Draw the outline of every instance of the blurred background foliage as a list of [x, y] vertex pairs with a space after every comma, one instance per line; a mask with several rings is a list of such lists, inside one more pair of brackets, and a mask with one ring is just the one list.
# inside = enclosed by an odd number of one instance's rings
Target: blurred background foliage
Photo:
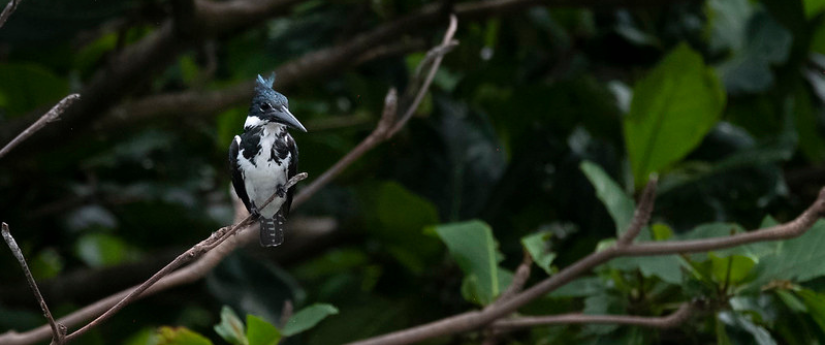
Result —
[[[506, 287], [526, 248], [536, 261], [531, 284], [606, 244], [626, 227], [634, 207], [633, 197], [654, 171], [661, 180], [652, 225], [642, 235], [645, 240], [720, 236], [790, 220], [808, 205], [825, 181], [825, 29], [823, 0], [729, 0], [640, 2], [627, 0], [559, 8], [554, 2], [460, 22], [457, 37], [461, 44], [447, 56], [416, 116], [400, 134], [364, 157], [293, 213], [285, 246], [264, 251], [255, 244], [230, 256], [203, 280], [155, 295], [132, 305], [77, 342], [83, 344], [230, 343], [260, 344], [288, 335], [287, 344], [337, 344], [419, 324], [488, 304]], [[47, 138], [48, 145], [3, 159], [0, 171], [0, 218], [11, 225], [52, 308], [61, 316], [104, 296], [141, 281], [179, 253], [233, 219], [226, 159], [229, 141], [241, 128], [248, 105], [240, 104], [191, 117], [183, 108], [177, 116], [93, 131], [84, 136]], [[500, 340], [507, 344], [711, 344], [816, 344], [825, 342], [825, 223], [799, 239], [697, 255], [616, 260], [520, 310], [535, 315], [581, 311], [599, 314], [667, 315], [681, 302], [700, 297], [711, 302], [710, 311], [676, 328], [662, 331], [605, 325], [539, 327], [511, 333]], [[113, 55], [155, 33], [170, 11], [168, 1], [25, 0], [0, 32], [0, 125], [46, 109], [68, 93], [81, 91], [99, 70], [111, 69]], [[258, 26], [209, 40], [188, 51], [117, 105], [151, 95], [188, 90], [219, 90], [243, 82], [302, 55], [352, 38], [355, 34], [402, 17], [433, 1], [307, 1], [298, 1], [287, 14]], [[425, 51], [404, 51], [299, 81], [284, 92], [309, 133], [293, 133], [300, 147], [301, 170], [316, 178], [367, 135], [378, 120], [387, 88], [405, 86]], [[0, 330], [27, 330], [44, 322], [11, 254], [0, 258]], [[286, 298], [305, 313], [299, 324], [309, 330], [280, 327], [281, 309]], [[397, 39], [437, 42], [447, 21]], [[433, 340], [429, 344], [473, 344], [482, 341], [478, 332]]]

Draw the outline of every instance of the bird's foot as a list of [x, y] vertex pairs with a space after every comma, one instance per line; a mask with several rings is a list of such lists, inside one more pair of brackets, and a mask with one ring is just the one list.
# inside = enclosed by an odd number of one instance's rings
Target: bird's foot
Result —
[[286, 191], [283, 186], [284, 185], [279, 185], [276, 191], [277, 196], [281, 198], [284, 198], [286, 195]]
[[255, 217], [256, 219], [260, 217], [260, 213], [256, 206], [252, 205], [250, 209], [250, 213], [254, 219]]

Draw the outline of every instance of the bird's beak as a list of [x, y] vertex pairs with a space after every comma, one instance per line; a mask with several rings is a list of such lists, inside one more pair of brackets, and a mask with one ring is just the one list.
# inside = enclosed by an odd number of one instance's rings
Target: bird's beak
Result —
[[307, 132], [307, 130], [289, 110], [288, 108], [284, 107], [274, 113], [274, 117], [281, 121], [289, 126], [304, 132]]

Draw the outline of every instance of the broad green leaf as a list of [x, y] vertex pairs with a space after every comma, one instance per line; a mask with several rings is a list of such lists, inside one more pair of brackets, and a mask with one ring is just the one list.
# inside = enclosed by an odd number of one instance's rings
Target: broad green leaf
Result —
[[275, 326], [264, 320], [254, 315], [248, 314], [246, 318], [246, 338], [249, 345], [278, 345], [282, 337], [281, 333]]
[[[593, 315], [623, 314], [624, 312], [626, 302], [621, 298], [613, 295], [605, 294], [601, 294], [588, 297], [584, 300], [585, 306], [583, 312], [584, 314]], [[617, 329], [620, 326], [613, 324], [592, 324], [584, 326], [585, 332], [600, 335], [609, 333]]]
[[522, 238], [521, 240], [522, 244], [531, 256], [536, 265], [542, 268], [546, 273], [551, 274], [555, 273], [552, 267], [552, 263], [557, 255], [549, 249], [549, 240], [552, 235], [552, 233], [548, 231], [542, 231]]
[[491, 229], [486, 223], [476, 220], [466, 222], [445, 224], [437, 226], [435, 230], [438, 235], [446, 245], [452, 257], [464, 273], [466, 278], [473, 286], [473, 290], [479, 298], [475, 303], [483, 304], [491, 302], [500, 292], [499, 271], [498, 264], [502, 255], [497, 251], [497, 244], [493, 236]]
[[800, 85], [794, 94], [793, 101], [793, 112], [795, 125], [799, 138], [799, 148], [808, 160], [813, 163], [822, 163], [825, 159], [825, 141], [819, 131], [818, 119], [819, 113], [813, 106], [810, 96], [806, 88]]
[[636, 187], [641, 188], [647, 180], [650, 173], [659, 171], [680, 160], [696, 147], [717, 122], [725, 103], [724, 91], [715, 73], [705, 65], [700, 55], [692, 50], [685, 44], [681, 44], [669, 54], [644, 78], [636, 84], [629, 114], [623, 120], [625, 141]]
[[161, 327], [158, 331], [158, 338], [157, 345], [212, 345], [211, 341], [205, 337], [184, 327]]
[[802, 289], [795, 292], [802, 300], [807, 309], [808, 314], [813, 318], [823, 331], [825, 331], [825, 294], [821, 294], [807, 289]]
[[606, 286], [599, 277], [582, 277], [567, 284], [554, 291], [549, 296], [555, 298], [580, 297], [584, 297], [594, 295], [603, 291], [607, 288]]
[[720, 283], [724, 283], [727, 282], [729, 287], [743, 280], [748, 274], [756, 263], [751, 259], [747, 257], [739, 255], [733, 255], [723, 258], [710, 253], [710, 257], [712, 266], [712, 274], [715, 280]]
[[312, 328], [328, 316], [338, 314], [338, 309], [331, 305], [327, 304], [314, 304], [299, 311], [289, 318], [282, 331], [283, 335], [288, 336], [292, 336]]
[[234, 311], [229, 306], [224, 306], [221, 311], [221, 322], [214, 326], [214, 331], [226, 341], [233, 345], [249, 345], [249, 344], [245, 335], [245, 328], [243, 323]]
[[752, 336], [754, 341], [753, 343], [759, 345], [775, 345], [778, 343], [772, 337], [770, 333], [763, 327], [756, 324], [748, 318], [749, 316], [730, 311], [718, 312], [718, 318], [729, 326], [742, 330], [748, 333]]
[[589, 161], [583, 161], [580, 166], [581, 169], [590, 181], [596, 191], [598, 197], [602, 202], [613, 219], [616, 226], [616, 231], [618, 237], [626, 231], [632, 219], [635, 208], [635, 203], [613, 179], [599, 166]]
[[370, 184], [363, 194], [366, 200], [365, 205], [370, 210], [365, 229], [370, 235], [385, 244], [393, 257], [417, 275], [423, 273], [428, 266], [428, 262], [435, 260], [441, 252], [441, 247], [436, 238], [424, 234], [424, 228], [439, 223], [438, 213], [434, 205], [428, 200], [411, 192], [396, 182], [387, 182], [379, 184]]
[[754, 283], [760, 286], [772, 280], [788, 280], [798, 282], [804, 282], [825, 275], [825, 265], [821, 264], [825, 261], [825, 253], [822, 249], [825, 245], [825, 220], [819, 220], [805, 233], [799, 237], [779, 242], [776, 253], [762, 258], [757, 265], [758, 278]]
[[806, 305], [798, 298], [792, 293], [788, 290], [778, 289], [774, 291], [776, 294], [789, 309], [795, 312], [799, 312], [803, 313], [808, 311]]

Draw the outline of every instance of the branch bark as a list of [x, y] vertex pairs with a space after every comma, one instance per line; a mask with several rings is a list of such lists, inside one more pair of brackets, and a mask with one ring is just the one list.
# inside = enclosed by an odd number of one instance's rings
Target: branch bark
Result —
[[57, 121], [59, 117], [72, 103], [80, 98], [80, 94], [72, 94], [67, 96], [59, 102], [30, 126], [24, 130], [13, 139], [0, 150], [0, 159], [14, 148], [51, 122]]
[[47, 320], [52, 332], [52, 344], [62, 345], [65, 341], [66, 329], [64, 325], [56, 323], [44, 299], [39, 290], [35, 280], [28, 266], [21, 250], [11, 234], [7, 223], [3, 222], [1, 231], [3, 238], [17, 260], [23, 271], [30, 288], [38, 301], [42, 311]]
[[11, 15], [16, 9], [19, 4], [22, 0], [10, 0], [0, 15], [0, 28], [3, 26]]
[[589, 315], [578, 313], [547, 316], [527, 316], [508, 319], [503, 319], [495, 322], [491, 325], [498, 332], [503, 332], [516, 330], [522, 328], [527, 328], [537, 326], [543, 326], [573, 324], [612, 324], [634, 326], [664, 329], [676, 327], [682, 324], [690, 318], [698, 309], [698, 303], [694, 302], [687, 302], [680, 305], [678, 309], [668, 316], [654, 317], [649, 317], [622, 315]]

